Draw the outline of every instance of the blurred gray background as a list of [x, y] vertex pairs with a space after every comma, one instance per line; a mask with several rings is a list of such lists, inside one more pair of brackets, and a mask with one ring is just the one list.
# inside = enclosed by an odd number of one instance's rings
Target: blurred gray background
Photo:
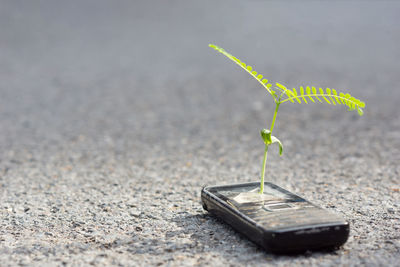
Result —
[[[81, 264], [112, 265], [272, 265], [398, 265], [400, 261], [399, 209], [400, 113], [398, 106], [400, 77], [400, 4], [396, 1], [254, 1], [0, 1], [0, 261], [5, 265], [77, 265]], [[229, 60], [208, 47], [209, 43], [217, 44], [252, 66], [270, 80], [292, 87], [307, 85], [332, 88], [349, 93], [366, 102], [365, 115], [361, 117], [343, 107], [320, 104], [283, 104], [280, 109], [274, 133], [284, 144], [284, 156], [279, 158], [276, 147], [270, 151], [267, 179], [345, 217], [352, 224], [350, 240], [339, 251], [311, 253], [294, 257], [276, 256], [262, 250], [202, 210], [199, 200], [201, 186], [259, 180], [263, 146], [258, 130], [269, 126], [274, 106], [271, 98], [259, 84]]]

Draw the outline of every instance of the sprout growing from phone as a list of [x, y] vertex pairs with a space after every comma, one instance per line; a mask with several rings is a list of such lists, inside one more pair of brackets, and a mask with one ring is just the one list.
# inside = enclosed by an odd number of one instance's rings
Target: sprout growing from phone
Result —
[[297, 88], [289, 89], [280, 83], [275, 83], [274, 87], [263, 75], [258, 73], [250, 66], [227, 52], [222, 48], [213, 44], [209, 44], [209, 46], [227, 57], [238, 65], [247, 72], [261, 84], [272, 97], [275, 104], [275, 108], [270, 128], [261, 130], [261, 136], [265, 145], [263, 161], [261, 172], [260, 188], [259, 193], [263, 195], [264, 187], [264, 182], [267, 157], [269, 146], [275, 143], [279, 144], [279, 154], [282, 155], [283, 150], [283, 146], [280, 140], [276, 137], [272, 135], [277, 115], [278, 110], [281, 104], [286, 103], [303, 103], [308, 104], [308, 101], [315, 103], [316, 101], [323, 102], [332, 105], [344, 105], [349, 111], [356, 110], [361, 117], [363, 114], [363, 108], [365, 107], [365, 103], [358, 99], [352, 96], [348, 93], [338, 92], [334, 89], [326, 88], [325, 90], [321, 88], [316, 88], [312, 86], [301, 87]]

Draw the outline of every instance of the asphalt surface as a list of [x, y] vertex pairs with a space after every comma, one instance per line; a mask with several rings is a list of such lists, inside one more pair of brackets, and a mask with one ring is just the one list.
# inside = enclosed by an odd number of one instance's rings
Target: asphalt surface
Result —
[[[0, 266], [22, 265], [39, 266], [70, 265], [187, 266], [198, 265], [221, 266], [311, 266], [400, 266], [400, 108], [400, 49], [400, 4], [395, 1], [300, 1], [90, 1], [0, 1]], [[341, 106], [285, 104], [281, 106], [274, 133], [284, 144], [284, 155], [279, 158], [277, 148], [272, 148], [269, 156], [267, 179], [345, 217], [351, 224], [350, 238], [342, 248], [334, 252], [317, 252], [294, 256], [278, 256], [262, 250], [204, 211], [200, 204], [200, 191], [203, 185], [258, 181], [264, 147], [258, 131], [269, 126], [273, 109], [272, 100], [258, 84], [236, 66], [206, 46], [211, 42], [217, 44], [254, 67], [268, 78], [290, 86], [311, 85], [334, 88], [348, 92], [368, 103], [363, 118]]]

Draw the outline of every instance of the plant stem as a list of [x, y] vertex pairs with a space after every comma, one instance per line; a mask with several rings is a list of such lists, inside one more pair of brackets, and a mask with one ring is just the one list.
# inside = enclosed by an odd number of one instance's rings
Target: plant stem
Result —
[[[260, 189], [259, 193], [262, 194], [263, 194], [264, 188], [265, 168], [266, 168], [267, 155], [269, 144], [268, 145], [266, 144], [265, 146], [263, 162], [261, 174]], [[279, 101], [275, 101], [276, 105], [272, 121], [270, 128], [271, 136], [272, 134], [272, 130], [273, 130], [276, 118], [280, 103], [280, 98]]]
[[259, 193], [262, 194], [263, 194], [264, 188], [264, 182], [265, 172], [267, 157], [268, 147], [270, 146], [266, 145], [265, 146], [264, 157], [263, 162], [261, 174], [260, 190]]
[[277, 104], [276, 105], [274, 113], [273, 118], [270, 129], [269, 129], [271, 133], [271, 135], [274, 127], [274, 126], [278, 110], [279, 109], [280, 101], [275, 103]]

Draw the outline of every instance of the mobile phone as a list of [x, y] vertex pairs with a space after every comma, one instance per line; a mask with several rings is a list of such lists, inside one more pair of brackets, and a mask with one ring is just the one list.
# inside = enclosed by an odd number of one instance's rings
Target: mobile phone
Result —
[[323, 209], [296, 195], [272, 183], [264, 182], [264, 194], [259, 194], [259, 182], [219, 186], [204, 187], [201, 192], [201, 198], [204, 209], [218, 217], [251, 240], [268, 251], [276, 253], [289, 253], [323, 249], [334, 249], [344, 244], [347, 240], [349, 233], [349, 223], [340, 216]]

